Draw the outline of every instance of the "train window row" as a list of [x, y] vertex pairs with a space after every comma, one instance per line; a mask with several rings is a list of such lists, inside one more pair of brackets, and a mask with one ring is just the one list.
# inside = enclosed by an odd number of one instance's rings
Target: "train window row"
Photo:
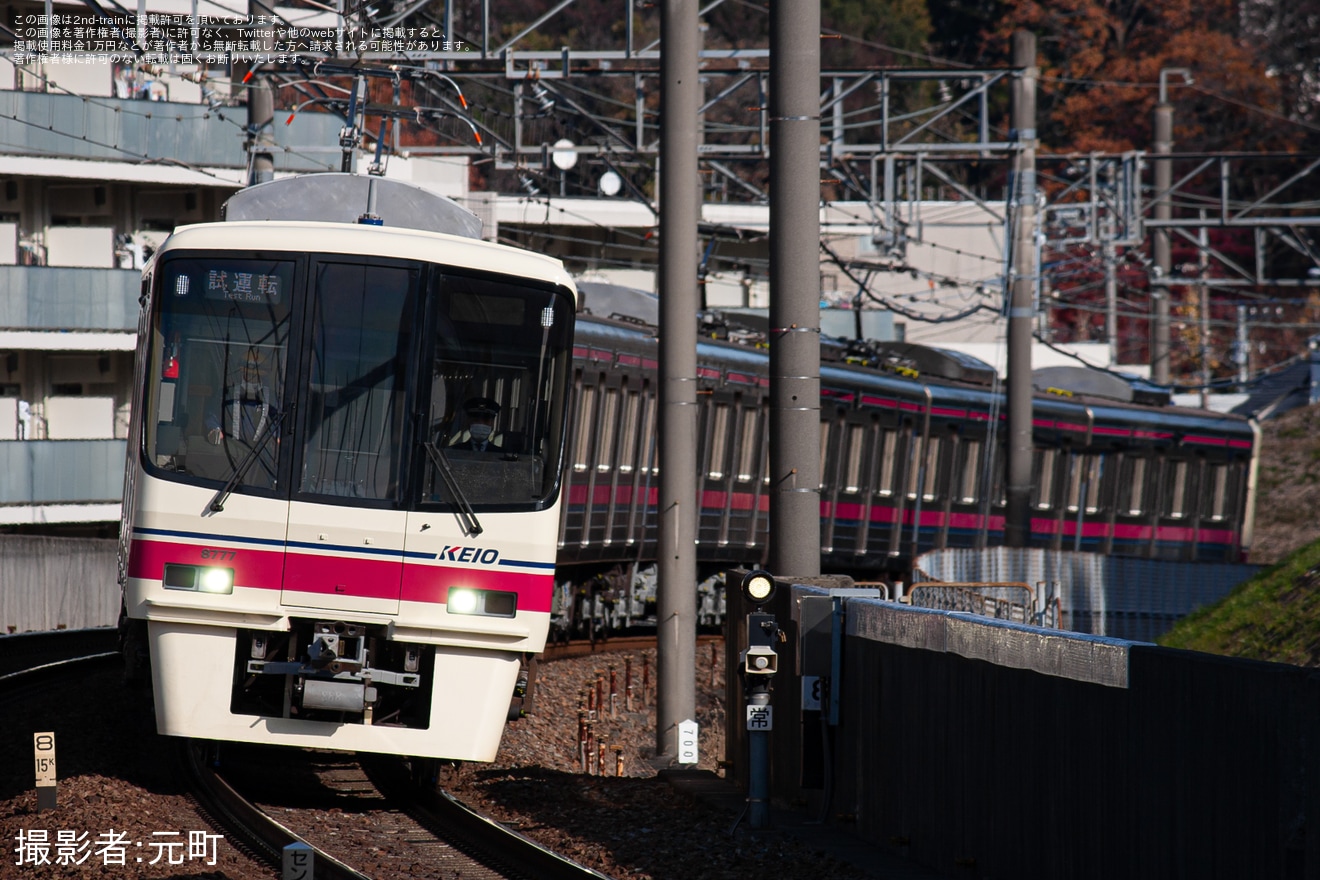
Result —
[[[1245, 478], [1245, 462], [1215, 461], [1184, 453], [1177, 457], [1145, 451], [1075, 452], [1065, 448], [1038, 448], [1034, 453], [1031, 504], [1038, 513], [1100, 515], [1111, 511], [1119, 516], [1136, 517], [1157, 515], [1163, 518], [1225, 522], [1233, 518]], [[844, 419], [821, 422], [821, 492], [894, 498], [902, 495], [909, 503], [970, 505], [985, 502], [987, 486], [994, 506], [1004, 505], [1002, 446], [988, 456], [984, 438], [955, 433], [941, 434], [932, 429], [926, 437], [915, 427], [891, 428], [874, 419], [866, 424]]]
[[[871, 495], [925, 505], [1004, 505], [1003, 447], [988, 448], [985, 437], [932, 428], [924, 437], [919, 425], [886, 425], [879, 419], [837, 418], [820, 422], [820, 488], [825, 495]], [[1066, 448], [1043, 448], [1034, 453], [1031, 503], [1038, 516], [1112, 515], [1226, 522], [1233, 518], [1245, 480], [1245, 463], [1159, 455], [1146, 451], [1075, 452]], [[637, 468], [655, 474], [657, 400], [652, 387], [640, 377], [623, 377], [618, 385], [607, 384], [605, 375], [585, 373], [577, 377], [578, 413], [574, 436], [572, 466], [576, 473], [632, 475]], [[731, 399], [700, 399], [698, 462], [705, 479], [736, 484], [768, 482], [767, 415], [760, 395], [733, 395]]]

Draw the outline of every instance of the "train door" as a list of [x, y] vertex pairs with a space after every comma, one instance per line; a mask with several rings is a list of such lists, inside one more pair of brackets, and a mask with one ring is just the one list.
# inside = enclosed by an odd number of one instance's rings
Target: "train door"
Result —
[[293, 480], [287, 532], [288, 547], [282, 597], [284, 604], [360, 612], [397, 613], [400, 599], [406, 515], [401, 502], [406, 459], [404, 440], [420, 266], [383, 261], [363, 263], [325, 259], [313, 264], [302, 369], [304, 380], [298, 401]]

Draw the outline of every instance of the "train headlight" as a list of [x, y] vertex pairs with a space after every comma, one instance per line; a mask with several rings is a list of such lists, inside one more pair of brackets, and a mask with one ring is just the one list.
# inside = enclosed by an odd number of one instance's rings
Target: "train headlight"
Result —
[[756, 570], [747, 573], [743, 578], [741, 584], [741, 589], [744, 596], [749, 602], [758, 607], [766, 603], [773, 597], [776, 587], [774, 577], [766, 571]]
[[202, 568], [198, 580], [199, 590], [206, 593], [221, 594], [233, 594], [234, 572], [232, 568], [207, 567]]
[[448, 613], [463, 614], [473, 614], [477, 612], [478, 604], [478, 596], [477, 591], [465, 589], [451, 589], [448, 594], [447, 609]]
[[234, 577], [234, 569], [228, 568], [167, 563], [164, 568], [162, 583], [166, 589], [229, 595], [233, 593]]
[[512, 617], [516, 616], [517, 594], [512, 592], [470, 589], [466, 588], [451, 588], [448, 592], [446, 607], [448, 612], [454, 614], [505, 617]]

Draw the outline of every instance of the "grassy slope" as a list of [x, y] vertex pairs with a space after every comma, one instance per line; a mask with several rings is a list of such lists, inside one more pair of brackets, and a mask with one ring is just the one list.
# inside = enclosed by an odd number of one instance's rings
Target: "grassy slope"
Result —
[[1237, 588], [1220, 602], [1194, 612], [1158, 640], [1161, 645], [1225, 655], [1311, 666], [1320, 665], [1320, 564], [1320, 540], [1307, 545]]
[[1255, 534], [1251, 561], [1271, 565], [1220, 602], [1191, 614], [1158, 641], [1163, 645], [1234, 656], [1320, 667], [1320, 516], [1315, 512], [1320, 511], [1320, 406], [1303, 407], [1263, 423]]

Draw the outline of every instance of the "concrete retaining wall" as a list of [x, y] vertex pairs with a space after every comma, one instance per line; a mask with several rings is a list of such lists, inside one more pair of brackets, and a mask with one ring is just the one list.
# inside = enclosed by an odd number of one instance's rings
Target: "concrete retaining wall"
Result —
[[[1232, 660], [1138, 643], [1052, 631], [869, 600], [846, 600], [840, 723], [822, 739], [818, 715], [802, 724], [795, 607], [812, 590], [797, 587], [774, 608], [787, 634], [774, 693], [773, 790], [776, 798], [851, 826], [860, 836], [953, 876], [1018, 880], [1068, 878], [1320, 878], [1320, 672], [1287, 666]], [[747, 778], [741, 692], [731, 667], [729, 753], [739, 779]], [[736, 663], [739, 617], [732, 617], [730, 654]], [[810, 770], [828, 752], [830, 768], [814, 780]]]

